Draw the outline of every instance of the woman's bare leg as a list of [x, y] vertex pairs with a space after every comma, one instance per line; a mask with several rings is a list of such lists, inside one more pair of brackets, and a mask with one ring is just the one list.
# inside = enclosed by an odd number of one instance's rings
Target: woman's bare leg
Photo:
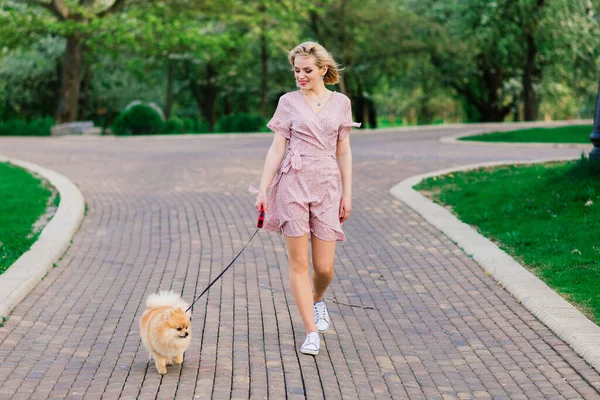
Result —
[[308, 238], [308, 234], [300, 237], [293, 237], [285, 236], [287, 247], [289, 267], [289, 273], [290, 285], [295, 302], [305, 326], [307, 334], [311, 332], [316, 332], [317, 330], [314, 319], [314, 311], [312, 290], [309, 273]]
[[311, 237], [312, 252], [313, 268], [313, 274], [312, 279], [314, 288], [313, 297], [313, 302], [317, 302], [322, 300], [324, 293], [332, 281], [334, 274], [334, 262], [336, 241], [325, 241], [320, 239], [313, 234]]

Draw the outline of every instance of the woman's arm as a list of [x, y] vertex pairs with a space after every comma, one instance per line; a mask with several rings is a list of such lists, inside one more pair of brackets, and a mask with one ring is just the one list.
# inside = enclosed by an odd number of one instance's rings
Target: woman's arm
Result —
[[266, 193], [280, 165], [285, 154], [287, 139], [280, 134], [276, 133], [275, 132], [273, 140], [266, 157], [262, 176], [256, 203], [254, 204], [258, 211], [262, 205], [264, 208], [265, 212], [267, 212], [267, 204]]
[[339, 213], [340, 222], [343, 222], [348, 219], [351, 211], [352, 187], [352, 156], [350, 144], [350, 134], [343, 139], [337, 142], [336, 157], [341, 176], [343, 190]]

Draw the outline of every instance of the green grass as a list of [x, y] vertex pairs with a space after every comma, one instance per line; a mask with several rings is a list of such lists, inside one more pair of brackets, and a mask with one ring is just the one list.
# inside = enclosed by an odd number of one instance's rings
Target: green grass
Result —
[[10, 265], [16, 261], [35, 241], [40, 233], [32, 233], [32, 226], [45, 212], [52, 191], [45, 187], [40, 179], [34, 177], [24, 170], [8, 163], [0, 163], [0, 191], [2, 195], [0, 203], [0, 274], [6, 271]]
[[[424, 125], [441, 125], [447, 122], [442, 119], [436, 119], [430, 122], [426, 123], [422, 123], [410, 124], [409, 122], [405, 122], [401, 116], [396, 119], [393, 123], [389, 118], [383, 117], [378, 118], [378, 123], [377, 128], [379, 129], [399, 127], [417, 126]], [[367, 121], [362, 124], [369, 129], [373, 129]]]
[[464, 222], [473, 226], [524, 265], [596, 323], [600, 325], [600, 162], [593, 163], [583, 157], [578, 161], [525, 166], [508, 166], [464, 172], [459, 172], [425, 180], [415, 187], [434, 200], [447, 206]]
[[589, 137], [593, 129], [593, 125], [576, 125], [554, 128], [535, 128], [512, 131], [504, 132], [496, 132], [487, 134], [477, 135], [460, 138], [459, 140], [470, 141], [499, 142], [520, 142], [555, 143], [582, 143], [591, 144]]
[[382, 117], [384, 118], [378, 118], [378, 128], [392, 128], [394, 127], [403, 126], [403, 119], [400, 117], [392, 122], [389, 118]]

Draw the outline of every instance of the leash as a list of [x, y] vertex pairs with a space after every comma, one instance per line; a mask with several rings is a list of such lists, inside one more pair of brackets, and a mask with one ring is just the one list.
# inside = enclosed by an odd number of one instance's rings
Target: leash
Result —
[[263, 226], [265, 213], [263, 207], [261, 206], [259, 213], [257, 225], [257, 229], [248, 241], [241, 250], [224, 270], [211, 282], [208, 286], [191, 304], [185, 311], [187, 313], [193, 306], [210, 288], [215, 282], [219, 280], [224, 273], [230, 268], [252, 240], [259, 230]]

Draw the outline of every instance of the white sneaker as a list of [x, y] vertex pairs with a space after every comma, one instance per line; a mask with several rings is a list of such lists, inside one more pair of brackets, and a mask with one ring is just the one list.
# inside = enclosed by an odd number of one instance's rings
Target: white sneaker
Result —
[[318, 332], [312, 332], [306, 336], [305, 342], [302, 345], [300, 350], [302, 354], [316, 355], [319, 353], [320, 345], [320, 338]]
[[315, 323], [319, 332], [323, 333], [329, 330], [329, 315], [325, 304], [323, 300], [314, 304], [314, 317]]

